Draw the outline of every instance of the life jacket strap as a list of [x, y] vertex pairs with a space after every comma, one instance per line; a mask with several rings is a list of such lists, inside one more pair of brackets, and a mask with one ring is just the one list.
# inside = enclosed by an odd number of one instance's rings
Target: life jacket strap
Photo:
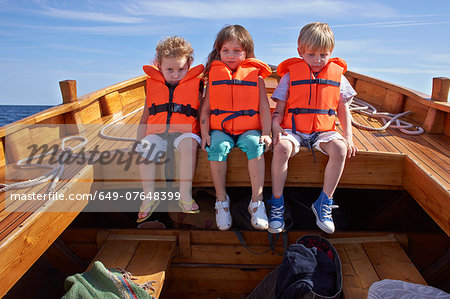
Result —
[[292, 113], [293, 115], [302, 114], [325, 114], [330, 116], [335, 115], [337, 115], [336, 111], [332, 109], [327, 109], [329, 110], [324, 109], [320, 109], [302, 108], [290, 108], [292, 109], [288, 109], [288, 113]]
[[232, 111], [216, 109], [212, 109], [214, 110], [211, 110], [211, 114], [214, 115], [218, 116], [218, 115], [226, 113], [231, 113], [230, 115], [223, 119], [222, 123], [221, 124], [222, 129], [225, 133], [224, 125], [223, 127], [224, 122], [231, 120], [240, 116], [248, 116], [252, 117], [257, 114], [259, 114], [259, 111], [256, 111], [252, 109], [244, 110]]
[[309, 79], [301, 80], [291, 81], [291, 86], [301, 85], [306, 84], [316, 84], [329, 85], [338, 87], [340, 86], [340, 82], [335, 81], [326, 79], [318, 78], [314, 79]]
[[155, 115], [158, 113], [167, 112], [178, 113], [183, 114], [189, 117], [190, 116], [197, 117], [198, 113], [198, 109], [192, 108], [190, 104], [186, 105], [174, 103], [170, 104], [168, 103], [157, 105], [153, 103], [151, 107], [148, 108], [150, 116], [151, 115]]
[[223, 84], [230, 85], [234, 85], [253, 86], [257, 87], [257, 82], [251, 81], [242, 80], [234, 79], [229, 79], [225, 80], [222, 80], [212, 81], [212, 84], [213, 86], [218, 85], [225, 85]]

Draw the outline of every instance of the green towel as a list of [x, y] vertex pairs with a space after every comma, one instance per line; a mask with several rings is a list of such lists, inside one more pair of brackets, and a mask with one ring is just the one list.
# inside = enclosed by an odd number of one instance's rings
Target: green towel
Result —
[[130, 276], [125, 275], [118, 269], [108, 269], [99, 261], [95, 261], [91, 270], [83, 273], [70, 276], [66, 278], [64, 286], [67, 293], [61, 299], [77, 299], [84, 298], [88, 299], [92, 298], [123, 299], [131, 298], [148, 299], [154, 298], [138, 285], [128, 279]]

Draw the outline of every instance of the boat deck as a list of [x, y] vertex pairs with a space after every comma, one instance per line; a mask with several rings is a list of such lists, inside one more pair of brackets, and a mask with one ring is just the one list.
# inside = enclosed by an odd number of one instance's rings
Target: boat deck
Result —
[[[410, 193], [423, 208], [446, 233], [450, 236], [450, 199], [449, 191], [450, 183], [449, 167], [450, 163], [450, 137], [443, 134], [432, 134], [426, 133], [416, 136], [406, 135], [394, 129], [378, 132], [362, 130], [353, 127], [354, 143], [359, 147], [358, 156], [348, 160], [339, 187], [387, 189], [403, 189]], [[58, 210], [58, 204], [48, 204], [44, 201], [9, 202], [5, 198], [4, 192], [0, 196], [0, 262], [2, 266], [0, 277], [3, 283], [0, 289], [0, 296], [6, 292], [56, 239], [65, 229], [85, 206], [87, 202], [75, 201], [65, 207], [76, 212], [64, 213], [40, 213], [43, 211]], [[102, 165], [103, 182], [95, 186], [92, 179], [96, 168], [92, 165], [71, 167], [66, 179], [62, 179], [55, 191], [81, 194], [104, 188], [121, 186], [115, 177], [117, 165]], [[323, 172], [327, 159], [323, 154], [316, 152], [316, 163], [309, 152], [303, 151], [291, 160], [286, 186], [320, 186], [323, 181]], [[227, 182], [228, 186], [248, 186], [249, 180], [246, 171], [246, 157], [238, 150], [233, 150], [229, 159]], [[199, 149], [197, 170], [193, 186], [213, 186], [206, 154]], [[103, 140], [97, 134], [89, 129], [83, 133], [90, 139], [88, 150], [93, 148], [95, 144], [101, 145], [99, 150], [127, 149], [131, 142]], [[126, 137], [136, 137], [136, 131], [123, 126], [113, 130], [111, 134]], [[46, 184], [16, 191], [21, 194], [46, 193]], [[379, 122], [354, 113], [355, 120], [368, 126], [381, 127]], [[96, 119], [86, 123], [108, 124], [119, 117], [115, 114]], [[120, 115], [125, 115], [142, 106], [143, 98], [125, 107]], [[1, 169], [2, 174], [8, 173], [8, 179], [22, 179], [10, 165]], [[266, 152], [266, 185], [270, 187], [270, 170], [271, 152]], [[134, 125], [140, 121], [140, 111], [125, 119], [120, 123]], [[131, 170], [134, 176], [134, 185], [129, 181], [122, 185], [139, 187], [139, 176], [137, 170]], [[114, 181], [112, 185], [108, 185], [108, 180]], [[39, 175], [42, 171], [31, 171]]]

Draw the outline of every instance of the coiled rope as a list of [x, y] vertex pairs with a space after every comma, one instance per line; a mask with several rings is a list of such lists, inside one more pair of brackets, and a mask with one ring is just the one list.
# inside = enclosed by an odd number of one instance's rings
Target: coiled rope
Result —
[[[50, 169], [47, 173], [37, 178], [10, 184], [0, 184], [0, 192], [4, 192], [8, 190], [16, 190], [31, 187], [45, 183], [51, 180], [52, 182], [49, 187], [47, 192], [49, 193], [54, 191], [55, 187], [64, 171], [64, 155], [72, 154], [74, 150], [83, 146], [87, 143], [87, 139], [82, 136], [71, 136], [63, 139], [61, 143], [61, 147], [36, 156], [28, 157], [20, 160], [15, 164], [19, 168], [45, 168]], [[50, 155], [58, 155], [56, 159], [59, 163], [54, 165], [48, 164], [35, 164], [31, 163], [34, 159], [42, 158]], [[82, 141], [74, 147], [66, 146], [66, 142], [73, 139]]]
[[[45, 168], [50, 169], [47, 173], [34, 179], [8, 184], [0, 184], [0, 193], [10, 190], [16, 190], [23, 189], [39, 185], [51, 181], [47, 193], [54, 192], [56, 186], [64, 172], [64, 155], [70, 155], [77, 149], [87, 144], [88, 140], [85, 136], [69, 136], [61, 140], [61, 147], [40, 155], [29, 157], [20, 160], [15, 164], [19, 168], [25, 169], [34, 168]], [[128, 141], [135, 142], [139, 139], [114, 136], [107, 135], [105, 132], [111, 126], [143, 109], [143, 106], [131, 112], [126, 115], [115, 120], [111, 123], [103, 127], [98, 134], [101, 137], [109, 140]], [[51, 155], [55, 155], [58, 164], [50, 165], [52, 164], [35, 164], [31, 163], [34, 159], [42, 158]], [[82, 142], [73, 147], [65, 145], [71, 140], [78, 140]]]
[[399, 119], [406, 115], [411, 113], [411, 111], [407, 111], [397, 114], [390, 113], [386, 112], [378, 112], [376, 108], [368, 103], [356, 98], [355, 97], [350, 105], [350, 111], [360, 113], [368, 116], [372, 118], [377, 118], [382, 120], [384, 124], [383, 126], [378, 128], [367, 126], [361, 124], [356, 122], [352, 116], [352, 123], [355, 127], [366, 130], [373, 131], [382, 131], [387, 129], [388, 127], [400, 130], [403, 133], [410, 135], [420, 135], [425, 131], [420, 127], [416, 127], [410, 123]]

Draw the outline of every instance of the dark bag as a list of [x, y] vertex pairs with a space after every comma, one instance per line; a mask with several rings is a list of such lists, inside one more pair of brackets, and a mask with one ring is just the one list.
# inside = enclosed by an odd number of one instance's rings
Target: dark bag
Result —
[[339, 298], [342, 288], [342, 278], [341, 263], [337, 252], [328, 240], [322, 237], [314, 235], [306, 235], [297, 240], [297, 243], [289, 246], [285, 253], [281, 266], [279, 267], [275, 292], [275, 298], [280, 299], [315, 298]]

